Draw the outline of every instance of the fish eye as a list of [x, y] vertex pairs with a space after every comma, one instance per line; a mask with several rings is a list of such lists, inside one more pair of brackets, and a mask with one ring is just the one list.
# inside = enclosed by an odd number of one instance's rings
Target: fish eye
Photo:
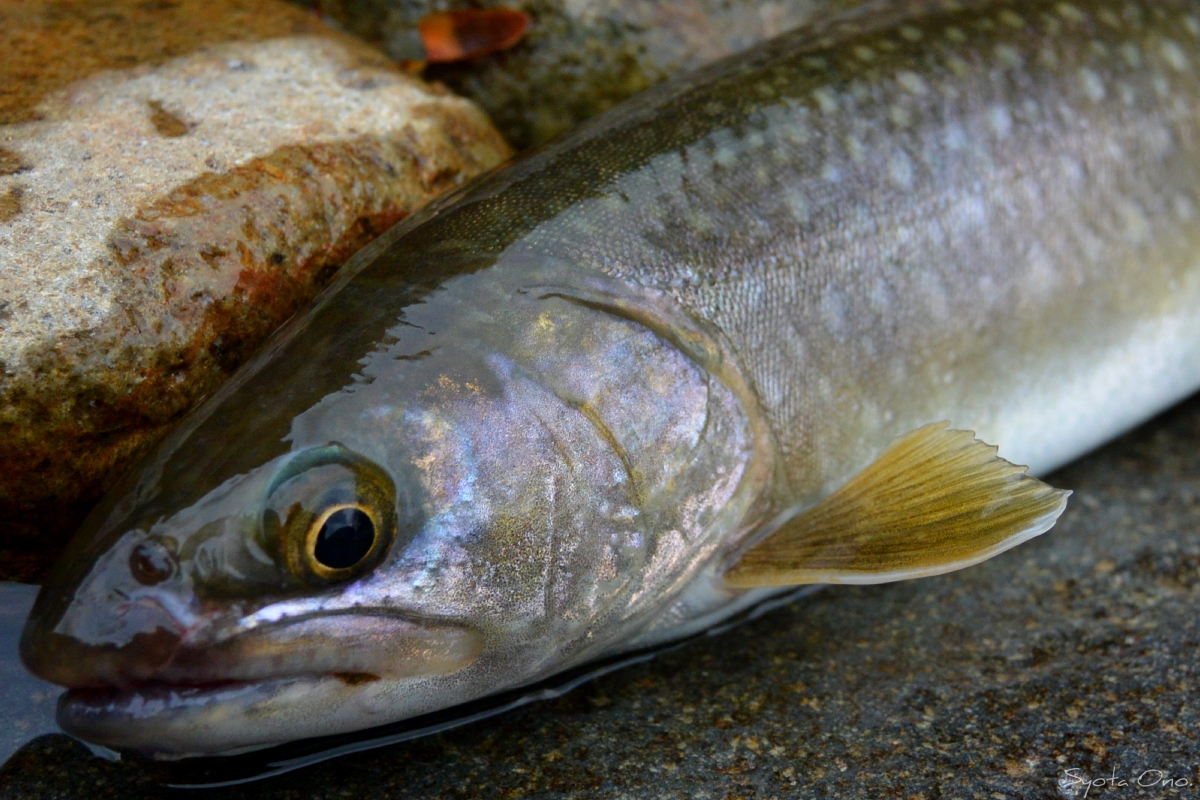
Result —
[[373, 548], [378, 528], [368, 509], [355, 506], [333, 507], [316, 519], [310, 530], [310, 541], [307, 549], [309, 557], [322, 567], [331, 570], [350, 569], [365, 558]]
[[397, 535], [396, 489], [388, 473], [372, 461], [340, 445], [331, 445], [302, 452], [288, 462], [271, 483], [262, 516], [262, 532], [291, 578], [310, 585], [323, 585], [348, 580], [366, 573], [381, 561]]

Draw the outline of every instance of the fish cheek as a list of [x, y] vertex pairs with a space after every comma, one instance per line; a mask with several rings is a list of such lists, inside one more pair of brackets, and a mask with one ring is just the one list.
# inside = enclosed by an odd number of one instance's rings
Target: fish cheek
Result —
[[180, 575], [188, 578], [194, 591], [201, 598], [224, 599], [259, 595], [264, 591], [283, 591], [296, 586], [281, 567], [277, 558], [264, 548], [260, 521], [253, 515], [241, 514], [206, 524], [188, 536], [179, 547], [177, 559]]

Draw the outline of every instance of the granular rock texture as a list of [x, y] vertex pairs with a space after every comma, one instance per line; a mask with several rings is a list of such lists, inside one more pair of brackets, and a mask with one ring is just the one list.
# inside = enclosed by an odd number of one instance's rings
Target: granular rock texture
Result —
[[831, 798], [850, 800], [905, 798], [1184, 800], [1200, 795], [1200, 614], [1200, 396], [1048, 478], [1076, 494], [1053, 531], [981, 565], [937, 578], [870, 587], [831, 587], [735, 629], [592, 682], [573, 693], [443, 734], [341, 758], [266, 781], [201, 793], [172, 793], [156, 785], [132, 762], [101, 762], [61, 734], [37, 739], [0, 769], [0, 798], [221, 798], [225, 800], [445, 799], [644, 800]]
[[339, 41], [362, 54], [367, 53], [349, 37], [334, 33], [312, 13], [272, 0], [5, 0], [0, 8], [0, 125], [41, 118], [40, 101], [47, 95], [98, 72], [158, 64], [208, 46], [234, 41], [252, 41], [291, 36], [315, 35]]
[[[246, 42], [206, 43], [189, 54], [132, 69], [97, 73], [21, 106], [11, 91], [0, 98], [6, 118], [25, 120], [0, 127], [0, 454], [0, 541], [38, 538], [45, 554], [108, 483], [161, 431], [232, 372], [276, 327], [314, 296], [344, 260], [378, 233], [430, 199], [507, 157], [508, 148], [482, 113], [468, 102], [395, 71], [382, 56], [340, 34], [308, 34]], [[282, 30], [319, 26], [299, 9], [277, 6]], [[42, 14], [55, 20], [81, 13], [86, 3], [42, 5]], [[202, 25], [212, 9], [188, 21], [165, 3], [172, 25]], [[4, 57], [6, 78], [2, 88], [21, 82]], [[148, 13], [145, 4], [130, 3], [130, 21]], [[71, 52], [47, 51], [46, 58], [71, 60]], [[22, 40], [22, 32], [4, 29], [3, 38]], [[0, 26], [18, 14], [5, 6]], [[180, 33], [172, 40], [197, 45]]]

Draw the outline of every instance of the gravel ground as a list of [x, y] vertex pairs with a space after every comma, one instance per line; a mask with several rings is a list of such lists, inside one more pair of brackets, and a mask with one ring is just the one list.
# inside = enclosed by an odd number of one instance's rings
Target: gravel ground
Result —
[[[1200, 402], [1199, 396], [1050, 478], [1076, 494], [1055, 531], [977, 568], [937, 578], [875, 587], [828, 589], [735, 629], [587, 684], [569, 695], [439, 735], [325, 762], [281, 777], [215, 792], [177, 793], [187, 798], [715, 798], [829, 797], [874, 798], [1200, 797], [1200, 710], [1193, 692], [1200, 653]], [[170, 795], [134, 763], [103, 763], [64, 736], [35, 739], [0, 770], [0, 798], [150, 798]]]

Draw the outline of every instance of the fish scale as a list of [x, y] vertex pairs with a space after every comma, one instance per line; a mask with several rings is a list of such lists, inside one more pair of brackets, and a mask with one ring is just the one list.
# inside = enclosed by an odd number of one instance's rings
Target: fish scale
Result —
[[[1146, 416], [1137, 400], [1109, 402], [1092, 414], [1068, 406], [1030, 426], [1028, 421], [1062, 377], [1095, 368], [1135, 337], [1139, 323], [1158, 321], [1167, 307], [1188, 316], [1197, 297], [1178, 295], [1180, 285], [1195, 280], [1196, 74], [1182, 48], [1196, 45], [1192, 4], [1023, 4], [908, 21], [906, 37], [891, 29], [859, 36], [855, 44], [816, 48], [705, 88], [704, 117], [686, 130], [704, 129], [598, 189], [605, 196], [584, 202], [538, 225], [522, 244], [664, 292], [727, 334], [759, 391], [788, 459], [788, 473], [799, 493], [828, 491], [873, 458], [879, 447], [923, 421], [946, 417], [1001, 445], [1001, 453], [1044, 472]], [[1198, 376], [1194, 350], [1177, 352], [1180, 380], [1169, 397], [1143, 401], [1155, 407], [1190, 390]], [[1126, 363], [1127, 378], [1111, 375], [1110, 386], [1134, 379], [1139, 367]], [[1124, 276], [1139, 273], [1143, 283], [1135, 292]]]

